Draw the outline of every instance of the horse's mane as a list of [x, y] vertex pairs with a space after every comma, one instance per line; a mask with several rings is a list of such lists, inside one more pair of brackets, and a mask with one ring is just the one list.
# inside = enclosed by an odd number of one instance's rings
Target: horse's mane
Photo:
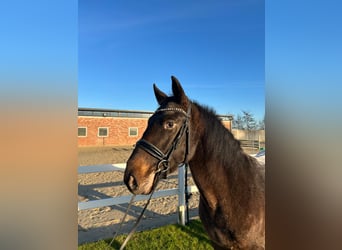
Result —
[[217, 159], [222, 158], [222, 154], [227, 158], [231, 158], [236, 157], [235, 153], [242, 152], [242, 147], [241, 149], [240, 141], [236, 140], [231, 132], [225, 127], [220, 119], [216, 113], [213, 109], [207, 106], [200, 104], [196, 102], [193, 102], [198, 109], [202, 117], [206, 124], [205, 125], [206, 127], [204, 137], [205, 142], [207, 145], [206, 149], [210, 150], [210, 154], [211, 154]]
[[[221, 183], [222, 177], [225, 181], [238, 180], [239, 184], [232, 186], [231, 195], [233, 192], [239, 201], [234, 205], [239, 206], [243, 204], [251, 209], [257, 209], [260, 204], [258, 203], [249, 203], [255, 192], [262, 192], [263, 188], [257, 184], [262, 177], [257, 160], [245, 153], [241, 147], [240, 143], [233, 135], [223, 124], [213, 109], [194, 102], [200, 113], [201, 119], [204, 123], [205, 128], [201, 143], [206, 156], [207, 156], [207, 168], [209, 165], [224, 168], [224, 172], [219, 173], [226, 173], [227, 180], [225, 177], [216, 175], [216, 171], [208, 171], [214, 174], [208, 178], [217, 184]], [[214, 163], [212, 165], [208, 162]]]

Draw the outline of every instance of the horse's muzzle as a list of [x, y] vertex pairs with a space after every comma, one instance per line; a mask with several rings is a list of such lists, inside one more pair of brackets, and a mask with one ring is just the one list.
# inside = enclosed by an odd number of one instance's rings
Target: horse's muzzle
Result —
[[135, 193], [138, 189], [138, 185], [137, 181], [133, 175], [129, 174], [125, 174], [124, 181], [126, 185], [130, 192], [132, 192], [134, 195]]
[[143, 194], [145, 195], [151, 193], [154, 183], [155, 173], [152, 171], [144, 171], [145, 167], [139, 168], [134, 165], [131, 165], [128, 161], [127, 166], [124, 175], [124, 182], [130, 192], [136, 195], [139, 194]]

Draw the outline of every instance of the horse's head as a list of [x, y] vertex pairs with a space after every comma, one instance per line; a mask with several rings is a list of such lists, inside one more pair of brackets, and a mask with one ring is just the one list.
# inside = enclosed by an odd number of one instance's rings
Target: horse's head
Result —
[[127, 165], [124, 176], [124, 181], [130, 191], [135, 194], [150, 194], [161, 177], [176, 170], [178, 166], [188, 160], [189, 136], [189, 127], [191, 111], [191, 103], [186, 96], [179, 82], [175, 77], [172, 77], [172, 86], [173, 96], [168, 96], [160, 90], [154, 85], [154, 91], [157, 101], [160, 106], [149, 119], [147, 128], [142, 137], [137, 143], [135, 148], [127, 162]]

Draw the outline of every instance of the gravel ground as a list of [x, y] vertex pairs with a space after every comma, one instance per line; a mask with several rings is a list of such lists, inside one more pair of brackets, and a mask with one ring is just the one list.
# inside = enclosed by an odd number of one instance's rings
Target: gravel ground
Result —
[[[112, 237], [118, 229], [121, 219], [124, 215], [128, 204], [123, 204], [114, 206], [84, 210], [78, 212], [78, 240], [79, 244], [90, 242]], [[94, 200], [126, 195], [131, 195], [123, 182], [123, 171], [115, 171], [109, 172], [82, 174], [78, 174], [78, 201], [85, 201]], [[169, 196], [152, 200], [148, 207], [142, 220], [137, 230], [138, 231], [159, 227], [168, 224], [177, 223], [178, 219], [177, 207], [178, 203], [177, 196]], [[122, 163], [126, 162], [132, 151], [132, 148], [114, 147], [88, 147], [86, 148], [79, 148], [79, 153], [78, 157], [80, 166], [104, 164]], [[120, 233], [128, 233], [143, 208], [145, 201], [140, 201], [134, 203], [124, 225], [123, 226]], [[171, 174], [167, 179], [160, 182], [156, 190], [176, 188], [178, 183], [177, 174]], [[191, 198], [189, 204], [191, 218], [198, 217], [198, 211], [199, 193], [194, 193]], [[189, 177], [189, 185], [194, 185], [191, 177]]]

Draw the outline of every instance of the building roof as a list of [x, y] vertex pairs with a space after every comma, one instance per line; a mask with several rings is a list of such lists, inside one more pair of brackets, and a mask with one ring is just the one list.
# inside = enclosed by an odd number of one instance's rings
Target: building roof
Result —
[[151, 116], [152, 116], [153, 112], [145, 111], [124, 110], [110, 109], [87, 108], [78, 108], [78, 116], [87, 116], [106, 117], [122, 117], [141, 118], [147, 118]]
[[[89, 108], [84, 108], [80, 107], [82, 108], [78, 108], [78, 116], [85, 116], [106, 117], [118, 117], [139, 118], [148, 118], [153, 115], [154, 112], [150, 111], [146, 111], [126, 110], [109, 109]], [[219, 118], [224, 121], [233, 120], [233, 116], [231, 115], [218, 115]]]

